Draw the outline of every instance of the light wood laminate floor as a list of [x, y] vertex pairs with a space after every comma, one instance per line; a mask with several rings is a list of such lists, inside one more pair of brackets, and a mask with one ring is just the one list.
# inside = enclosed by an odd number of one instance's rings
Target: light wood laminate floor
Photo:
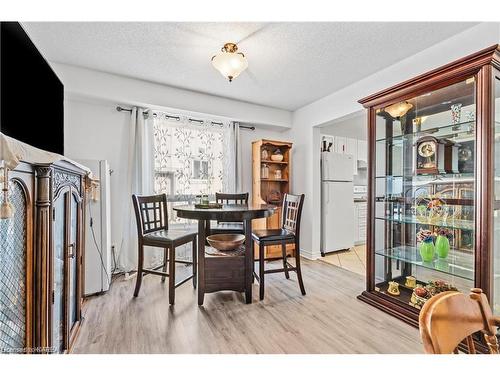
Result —
[[[159, 277], [145, 276], [139, 297], [132, 298], [135, 279], [117, 279], [108, 293], [88, 300], [85, 305], [85, 318], [73, 348], [72, 353], [423, 353], [418, 330], [356, 299], [357, 295], [363, 290], [364, 280], [362, 276], [321, 261], [311, 261], [303, 260], [303, 274], [307, 295], [301, 296], [294, 272], [287, 281], [283, 274], [266, 274], [266, 293], [264, 301], [258, 301], [258, 283], [254, 284], [253, 303], [249, 305], [244, 304], [244, 296], [238, 293], [226, 292], [206, 294], [204, 307], [197, 306], [196, 293], [191, 283], [187, 283], [177, 289], [175, 306], [169, 308], [167, 283], [162, 284]], [[272, 262], [280, 267], [280, 262]]]

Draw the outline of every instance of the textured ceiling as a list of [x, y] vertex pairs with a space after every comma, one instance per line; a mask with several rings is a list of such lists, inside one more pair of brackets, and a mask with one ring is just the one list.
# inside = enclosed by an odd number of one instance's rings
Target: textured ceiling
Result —
[[[22, 23], [32, 39], [48, 60], [75, 65], [211, 94], [284, 109], [294, 110], [331, 93], [474, 25], [473, 23], [253, 23], [148, 23], [144, 22], [132, 23], [94, 22], [40, 23]], [[228, 41], [237, 42], [240, 50], [248, 57], [249, 68], [230, 84], [211, 65], [210, 59]]]

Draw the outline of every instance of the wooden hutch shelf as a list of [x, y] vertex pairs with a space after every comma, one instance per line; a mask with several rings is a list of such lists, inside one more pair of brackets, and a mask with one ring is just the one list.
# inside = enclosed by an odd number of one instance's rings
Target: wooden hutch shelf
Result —
[[[272, 204], [281, 207], [283, 195], [290, 192], [291, 155], [292, 143], [265, 139], [252, 142], [252, 156], [253, 170], [252, 197], [253, 203], [262, 204]], [[253, 220], [253, 229], [263, 229], [280, 228], [281, 224], [281, 210], [276, 210], [276, 213], [269, 218]], [[265, 254], [266, 258], [271, 258], [281, 256], [281, 250], [280, 246], [268, 246]], [[278, 151], [283, 155], [283, 160], [279, 161], [275, 161], [271, 160], [271, 155]], [[287, 245], [288, 253], [293, 254], [294, 245]], [[258, 259], [258, 247], [255, 245], [256, 257]], [[281, 176], [275, 174], [281, 172]], [[263, 175], [267, 172], [267, 176]]]
[[261, 163], [264, 164], [278, 164], [287, 165], [288, 163], [289, 162], [283, 161], [278, 161], [266, 160], [262, 160]]

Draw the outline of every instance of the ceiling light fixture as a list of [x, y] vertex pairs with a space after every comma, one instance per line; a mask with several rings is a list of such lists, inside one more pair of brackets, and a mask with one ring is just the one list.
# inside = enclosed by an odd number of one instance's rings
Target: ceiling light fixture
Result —
[[212, 64], [224, 77], [229, 79], [229, 82], [232, 82], [232, 80], [240, 75], [248, 66], [248, 62], [244, 54], [238, 51], [238, 46], [234, 43], [226, 43], [222, 49], [220, 53], [212, 57]]
[[413, 106], [412, 104], [406, 101], [396, 103], [385, 108], [384, 110], [395, 119], [405, 115]]

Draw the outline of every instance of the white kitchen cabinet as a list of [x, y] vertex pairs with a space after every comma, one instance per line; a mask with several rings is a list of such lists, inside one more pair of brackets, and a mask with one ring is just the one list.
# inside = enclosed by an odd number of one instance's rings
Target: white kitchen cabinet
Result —
[[358, 173], [357, 166], [357, 161], [359, 160], [367, 162], [367, 141], [350, 138], [339, 136], [330, 136], [324, 135], [323, 138], [328, 142], [326, 143], [332, 142], [331, 152], [339, 153], [352, 155], [355, 162], [353, 171], [355, 175]]
[[357, 140], [357, 160], [361, 160], [365, 162], [367, 162], [367, 141], [363, 140]]
[[354, 244], [357, 245], [359, 244], [359, 228], [358, 209], [358, 205], [355, 201], [354, 206], [354, 223], [355, 233]]
[[357, 175], [358, 173], [357, 162], [358, 158], [357, 154], [358, 143], [356, 139], [348, 138], [346, 138], [346, 146], [345, 153], [353, 156], [354, 163], [353, 164], [353, 175]]
[[346, 138], [346, 144], [345, 153], [348, 154], [353, 155], [356, 160], [357, 152], [357, 143], [358, 143], [356, 139], [348, 138]]
[[335, 139], [334, 146], [334, 150], [335, 152], [343, 154], [346, 153], [347, 142], [347, 138], [346, 137], [342, 137], [336, 136]]
[[366, 226], [367, 202], [355, 202], [355, 241], [355, 245], [364, 244], [366, 241]]

